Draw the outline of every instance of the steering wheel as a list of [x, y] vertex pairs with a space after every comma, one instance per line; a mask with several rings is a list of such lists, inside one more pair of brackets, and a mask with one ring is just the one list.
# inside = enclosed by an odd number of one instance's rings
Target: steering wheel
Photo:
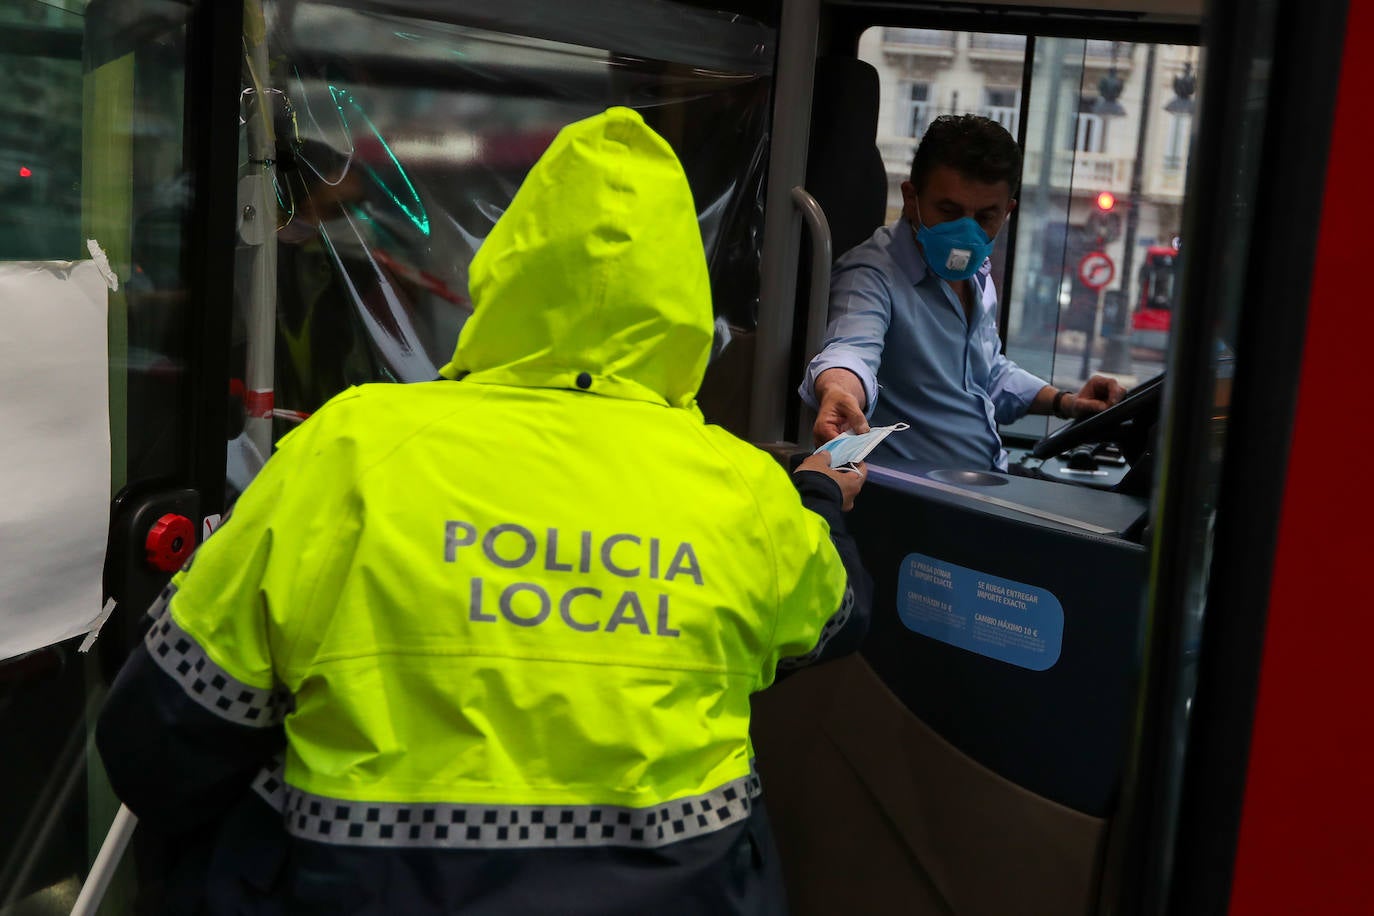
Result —
[[1127, 422], [1153, 414], [1157, 416], [1160, 406], [1165, 375], [1160, 374], [1135, 388], [1116, 404], [1097, 414], [1076, 420], [1042, 439], [1031, 450], [1031, 456], [1037, 459], [1045, 460], [1084, 443], [1111, 440], [1119, 428]]

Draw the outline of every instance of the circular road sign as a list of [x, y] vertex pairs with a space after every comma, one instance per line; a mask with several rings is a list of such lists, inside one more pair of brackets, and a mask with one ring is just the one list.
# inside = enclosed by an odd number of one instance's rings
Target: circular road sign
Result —
[[1095, 251], [1087, 254], [1080, 261], [1078, 267], [1078, 276], [1085, 286], [1095, 290], [1100, 290], [1112, 281], [1115, 275], [1115, 265], [1111, 258], [1103, 252]]

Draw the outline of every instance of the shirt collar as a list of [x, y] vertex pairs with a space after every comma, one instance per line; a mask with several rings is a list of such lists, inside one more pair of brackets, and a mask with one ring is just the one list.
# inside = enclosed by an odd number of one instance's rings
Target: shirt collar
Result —
[[893, 254], [897, 263], [907, 275], [913, 286], [921, 283], [931, 273], [916, 243], [912, 225], [905, 216], [899, 216], [891, 228], [894, 238]]

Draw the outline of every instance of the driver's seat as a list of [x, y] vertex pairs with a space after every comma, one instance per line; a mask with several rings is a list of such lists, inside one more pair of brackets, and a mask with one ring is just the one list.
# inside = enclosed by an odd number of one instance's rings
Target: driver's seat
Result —
[[884, 221], [887, 196], [887, 178], [884, 163], [876, 144], [880, 91], [879, 77], [873, 66], [854, 57], [824, 56], [817, 58], [813, 84], [813, 104], [805, 186], [824, 210], [831, 232], [833, 257], [837, 257], [869, 238]]

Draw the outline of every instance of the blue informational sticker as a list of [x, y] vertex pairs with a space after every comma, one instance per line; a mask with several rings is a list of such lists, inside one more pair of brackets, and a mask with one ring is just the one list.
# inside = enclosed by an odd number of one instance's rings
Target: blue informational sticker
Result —
[[899, 575], [897, 609], [903, 624], [910, 630], [972, 652], [1035, 671], [1049, 670], [1058, 660], [1062, 645], [1064, 614], [1059, 600], [1045, 589], [958, 566], [925, 555], [913, 553], [904, 558]]

